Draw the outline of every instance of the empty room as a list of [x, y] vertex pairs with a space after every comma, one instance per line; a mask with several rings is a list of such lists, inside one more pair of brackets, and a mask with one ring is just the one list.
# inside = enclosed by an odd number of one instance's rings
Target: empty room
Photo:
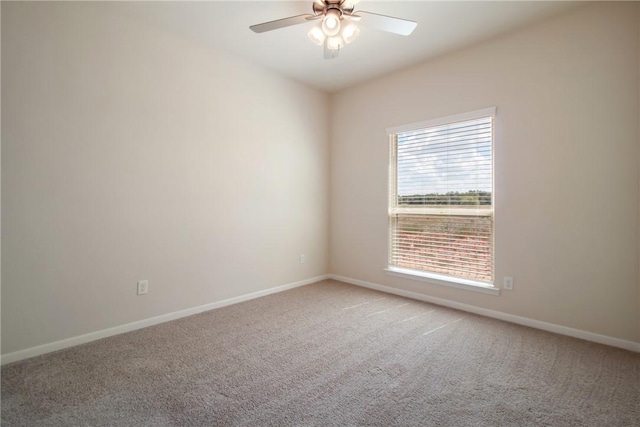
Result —
[[617, 2], [308, 0], [304, 1], [1, 2], [1, 285], [0, 290], [1, 424], [9, 426], [640, 426], [640, 2]]

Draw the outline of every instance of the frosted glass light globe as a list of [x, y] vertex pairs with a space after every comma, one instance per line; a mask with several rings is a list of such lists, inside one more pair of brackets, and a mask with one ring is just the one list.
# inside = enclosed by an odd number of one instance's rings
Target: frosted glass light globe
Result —
[[332, 9], [327, 12], [322, 23], [322, 29], [327, 36], [334, 36], [339, 33], [340, 29], [340, 14], [336, 9]]

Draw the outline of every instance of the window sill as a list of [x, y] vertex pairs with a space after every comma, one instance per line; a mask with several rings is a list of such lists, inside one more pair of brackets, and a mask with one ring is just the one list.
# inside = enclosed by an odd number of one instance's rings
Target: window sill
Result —
[[438, 285], [473, 291], [487, 294], [498, 295], [500, 294], [500, 289], [495, 287], [491, 284], [465, 279], [424, 272], [416, 270], [402, 268], [390, 266], [384, 270], [386, 275], [414, 280], [422, 281]]

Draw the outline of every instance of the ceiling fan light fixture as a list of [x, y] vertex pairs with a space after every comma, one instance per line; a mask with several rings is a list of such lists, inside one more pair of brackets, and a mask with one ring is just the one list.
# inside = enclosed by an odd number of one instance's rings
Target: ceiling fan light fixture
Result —
[[309, 30], [308, 34], [307, 34], [312, 43], [317, 44], [315, 45], [321, 46], [323, 45], [326, 38], [325, 34], [320, 26], [314, 26]]
[[347, 45], [356, 39], [360, 32], [358, 26], [352, 23], [349, 24], [343, 28], [341, 35], [344, 40], [344, 41]]
[[362, 11], [354, 12], [354, 6], [361, 0], [312, 0], [312, 14], [301, 14], [249, 26], [250, 30], [256, 33], [261, 33], [295, 25], [306, 24], [314, 20], [317, 24], [313, 28], [309, 29], [307, 34], [311, 42], [319, 46], [324, 46], [324, 59], [335, 59], [343, 47], [352, 42], [359, 36], [360, 30], [358, 24], [363, 18], [366, 26], [391, 33], [407, 36], [416, 28], [417, 22], [370, 12]]
[[327, 48], [332, 51], [339, 50], [343, 47], [344, 47], [345, 43], [344, 39], [340, 36], [332, 36], [327, 39]]
[[324, 18], [322, 22], [322, 29], [327, 36], [333, 36], [337, 35], [340, 31], [340, 12], [335, 9], [329, 9], [326, 13]]

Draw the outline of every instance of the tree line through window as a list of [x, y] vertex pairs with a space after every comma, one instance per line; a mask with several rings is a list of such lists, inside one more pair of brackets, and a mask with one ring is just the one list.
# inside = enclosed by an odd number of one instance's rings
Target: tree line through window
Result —
[[491, 205], [492, 201], [492, 193], [488, 191], [475, 190], [471, 190], [463, 193], [459, 192], [449, 192], [445, 194], [436, 194], [436, 193], [417, 195], [398, 195], [398, 205], [423, 205], [427, 206], [436, 205], [436, 206], [447, 205], [473, 206], [480, 205]]

